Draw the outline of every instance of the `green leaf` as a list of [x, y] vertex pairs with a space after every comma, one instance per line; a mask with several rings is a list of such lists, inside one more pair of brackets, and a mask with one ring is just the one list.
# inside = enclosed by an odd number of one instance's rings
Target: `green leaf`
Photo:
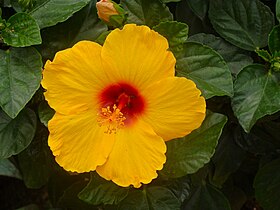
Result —
[[177, 46], [182, 44], [186, 42], [188, 37], [188, 25], [186, 24], [174, 21], [165, 21], [167, 22], [162, 22], [154, 27], [153, 28], [153, 29], [162, 35], [168, 40], [170, 48], [174, 48]]
[[43, 128], [40, 127], [37, 131], [36, 135], [35, 135], [34, 139], [28, 147], [18, 155], [18, 160], [21, 171], [23, 176], [23, 180], [26, 186], [29, 188], [37, 189], [40, 188], [47, 183], [51, 172], [51, 165], [52, 155], [49, 149], [47, 142], [48, 136], [48, 132], [46, 128], [41, 125]]
[[[79, 200], [81, 204], [82, 203], [87, 205], [89, 205], [82, 201], [78, 198], [78, 194], [87, 184], [89, 180], [88, 173], [68, 173], [70, 172], [63, 170], [58, 164], [54, 164], [56, 165], [53, 165], [54, 169], [50, 175], [49, 180], [47, 185], [48, 189], [48, 197], [53, 206], [58, 206], [59, 200], [65, 199], [64, 200], [70, 199], [66, 197], [62, 198], [68, 188], [72, 188], [71, 187], [75, 182], [78, 185], [75, 193], [73, 192], [72, 194], [75, 194], [75, 200]], [[69, 205], [71, 205], [71, 202], [69, 202]], [[71, 194], [71, 192], [67, 192], [69, 193]]]
[[187, 2], [189, 6], [196, 15], [197, 16], [202, 20], [206, 17], [208, 10], [209, 4], [209, 0], [188, 0]]
[[4, 28], [1, 32], [4, 42], [8, 45], [16, 47], [22, 47], [40, 44], [42, 42], [40, 34], [40, 30], [36, 22], [29, 14], [25, 13], [17, 13], [8, 19], [7, 24], [6, 22], [7, 27]]
[[213, 162], [215, 167], [214, 173], [211, 181], [216, 185], [216, 186], [221, 187], [231, 174], [237, 170], [245, 157], [246, 152], [236, 143], [236, 139], [240, 138], [242, 132], [242, 128], [233, 124], [229, 124], [229, 125], [225, 127], [224, 131], [220, 139], [214, 155], [212, 159]]
[[121, 201], [127, 196], [129, 188], [124, 188], [117, 185], [112, 182], [107, 181], [101, 178], [97, 175], [95, 174], [91, 174], [91, 178], [90, 181], [86, 187], [79, 193], [78, 197], [82, 200], [88, 203], [94, 205], [107, 204], [114, 205], [112, 204], [117, 204]]
[[29, 205], [16, 209], [17, 210], [40, 210], [40, 208], [35, 204], [29, 204]]
[[193, 193], [185, 204], [183, 209], [190, 210], [206, 210], [204, 209], [211, 210], [231, 210], [230, 205], [228, 201], [221, 191], [218, 190], [210, 185], [206, 184], [201, 184]]
[[158, 186], [154, 186], [156, 187], [150, 187], [146, 189], [147, 196], [150, 206], [151, 206], [150, 209], [171, 210], [180, 210], [181, 203], [180, 202], [174, 194], [168, 189], [164, 187]]
[[280, 21], [280, 0], [277, 0], [276, 3], [276, 16], [278, 20], [279, 23]]
[[57, 206], [61, 207], [65, 207], [62, 209], [70, 209], [93, 210], [99, 210], [99, 208], [93, 206], [86, 203], [82, 201], [78, 198], [78, 193], [85, 187], [86, 183], [85, 181], [79, 181], [73, 184], [65, 190], [64, 190], [63, 194], [60, 198], [58, 202]]
[[[107, 31], [107, 26], [98, 18], [96, 6], [96, 0], [91, 0], [89, 4], [77, 13], [72, 17], [68, 24], [67, 32], [70, 32], [70, 34], [73, 34], [73, 31], [77, 31], [75, 35], [72, 39], [72, 43], [75, 43], [79, 41], [86, 40], [95, 41], [95, 40], [102, 32]], [[74, 30], [72, 29], [74, 29], [73, 25], [77, 25]]]
[[220, 114], [208, 112], [206, 117], [200, 128], [194, 131], [190, 134], [183, 138], [178, 139], [167, 142], [167, 161], [164, 166], [163, 170], [160, 173], [166, 176], [175, 178], [185, 176], [186, 174], [190, 174], [194, 173], [201, 168], [204, 164], [208, 163], [213, 155], [224, 126], [227, 121], [226, 116]]
[[11, 48], [6, 51], [0, 50], [0, 105], [5, 112], [12, 118], [16, 117], [17, 115], [24, 107], [39, 87], [41, 79], [42, 63], [40, 54], [33, 48]]
[[254, 51], [259, 55], [257, 56], [259, 56], [267, 62], [269, 62], [271, 60], [271, 56], [267, 50], [262, 49], [260, 50], [258, 49]]
[[178, 179], [173, 179], [171, 183], [167, 186], [175, 195], [180, 201], [182, 204], [189, 195], [191, 190], [191, 184], [192, 186], [191, 180], [189, 176], [183, 176], [185, 177], [176, 178]]
[[176, 21], [182, 22], [186, 23], [189, 27], [189, 35], [191, 35], [202, 32], [202, 31], [207, 32], [210, 30], [212, 30], [214, 29], [210, 29], [211, 24], [205, 24], [193, 11], [188, 2], [188, 1], [185, 0], [178, 3], [177, 2], [176, 9], [176, 13], [175, 11], [176, 17]]
[[143, 191], [139, 190], [132, 191], [120, 204], [118, 209], [121, 210], [150, 210], [154, 209], [167, 210], [179, 210], [181, 205], [181, 204], [174, 194], [167, 188], [159, 186], [155, 186], [157, 187], [153, 187], [145, 188]]
[[268, 7], [258, 0], [237, 0], [210, 0], [209, 17], [214, 28], [222, 37], [231, 43], [243, 49], [253, 51], [257, 48], [261, 48], [267, 46], [268, 35], [274, 25], [274, 17], [272, 11]]
[[280, 158], [277, 159], [267, 164], [259, 170], [255, 178], [254, 182], [255, 194], [257, 199], [265, 210], [280, 210], [280, 202], [279, 198], [280, 188]]
[[271, 73], [266, 71], [265, 66], [256, 64], [245, 67], [239, 74], [234, 84], [234, 96], [232, 100], [232, 107], [235, 115], [238, 119], [241, 125], [246, 132], [249, 132], [252, 127], [256, 122], [257, 120], [266, 115], [270, 115], [275, 113], [280, 110], [280, 88], [279, 84], [280, 78], [280, 73]]
[[187, 40], [192, 41], [199, 42], [210, 47], [219, 53], [224, 59], [229, 67], [230, 70], [233, 75], [238, 74], [239, 71], [244, 67], [252, 63], [254, 63], [253, 62], [252, 58], [248, 55], [247, 51], [241, 49], [227, 42], [221, 38], [210, 34], [199, 33], [194, 35], [188, 38], [190, 39]]
[[38, 109], [38, 113], [41, 124], [42, 122], [47, 128], [48, 126], [48, 121], [52, 118], [55, 113], [55, 111], [51, 108], [49, 106], [47, 102], [45, 101], [44, 101], [40, 103]]
[[198, 43], [188, 42], [183, 45], [183, 49], [179, 54], [175, 55], [177, 59], [176, 67], [178, 76], [183, 76], [194, 81], [198, 87], [202, 92], [203, 96], [207, 99], [216, 96], [225, 96], [223, 95], [232, 96], [233, 89], [232, 77], [229, 69], [222, 57], [216, 52], [212, 49], [208, 47]]
[[140, 190], [136, 190], [131, 192], [130, 192], [126, 198], [119, 204], [118, 209], [119, 210], [132, 210], [130, 209], [137, 210], [150, 210], [147, 198], [145, 193], [142, 193], [144, 192]]
[[244, 132], [239, 132], [239, 138], [234, 139], [240, 147], [244, 150], [254, 154], [257, 155], [263, 155], [276, 153], [280, 148], [280, 141], [279, 139], [280, 131], [279, 129], [280, 123], [279, 123], [272, 121], [265, 121], [259, 123], [253, 127], [250, 131], [251, 132], [247, 134], [243, 131]]
[[2, 111], [0, 111], [0, 149], [1, 147], [0, 154], [0, 159], [8, 158], [19, 153], [25, 149], [31, 142], [35, 134], [36, 126], [36, 115], [33, 111], [29, 109], [25, 109], [14, 119], [12, 119], [8, 116]]
[[1, 160], [0, 161], [0, 176], [4, 176], [13, 177], [18, 179], [22, 179], [22, 177], [19, 170], [17, 168], [9, 159], [3, 159]]
[[280, 25], [278, 25], [274, 27], [269, 35], [268, 44], [270, 51], [272, 54], [273, 55], [277, 53], [278, 52], [280, 52]]
[[47, 0], [42, 2], [40, 3], [42, 4], [37, 5], [31, 10], [29, 14], [36, 20], [38, 24], [41, 29], [55, 25], [60, 22], [63, 22], [73, 15], [73, 14], [81, 9], [85, 6], [91, 1], [89, 0], [66, 0], [68, 1], [62, 0]]
[[180, 0], [162, 0], [163, 3], [176, 2], [182, 1]]
[[107, 37], [111, 32], [111, 30], [107, 31], [105, 31], [100, 34], [95, 40], [95, 42], [96, 42], [101, 45], [103, 45]]
[[70, 18], [66, 21], [58, 24], [52, 27], [43, 29], [42, 34], [43, 43], [39, 47], [41, 53], [44, 60], [52, 59], [57, 51], [65, 49], [73, 46], [77, 42], [81, 40], [89, 40], [94, 41], [102, 32], [107, 31], [107, 26], [98, 19], [97, 14], [95, 3], [97, 1], [93, 0], [86, 6], [81, 10], [76, 13]]
[[35, 5], [33, 4], [36, 4], [35, 0], [17, 0], [17, 1], [22, 8], [26, 10], [27, 9], [31, 8]]
[[159, 0], [128, 0], [130, 1], [125, 0], [121, 0], [120, 3], [123, 7], [128, 13], [128, 17], [127, 22], [129, 23], [133, 23], [141, 25], [147, 25], [150, 27], [154, 26], [164, 21], [171, 21], [173, 18], [172, 14], [169, 10], [168, 7]]

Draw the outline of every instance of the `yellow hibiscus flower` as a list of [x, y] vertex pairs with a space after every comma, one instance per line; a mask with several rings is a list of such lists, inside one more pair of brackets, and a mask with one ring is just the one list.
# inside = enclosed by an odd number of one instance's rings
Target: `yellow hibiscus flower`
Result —
[[175, 59], [173, 55], [168, 49], [168, 42], [163, 36], [145, 26], [137, 26], [133, 24], [127, 24], [122, 30], [116, 29], [109, 34], [103, 46], [91, 41], [80, 41], [71, 48], [58, 52], [52, 62], [47, 60], [43, 73], [42, 85], [46, 89], [45, 97], [49, 104], [56, 112], [54, 116], [49, 122], [48, 127], [50, 132], [48, 143], [59, 165], [68, 171], [81, 172], [95, 171], [102, 177], [124, 187], [131, 185], [137, 188], [144, 184], [150, 183], [157, 175], [157, 170], [161, 170], [166, 160], [165, 154], [166, 150], [165, 141], [184, 136], [200, 126], [205, 116], [205, 100], [201, 95], [194, 82], [185, 78], [175, 77]]

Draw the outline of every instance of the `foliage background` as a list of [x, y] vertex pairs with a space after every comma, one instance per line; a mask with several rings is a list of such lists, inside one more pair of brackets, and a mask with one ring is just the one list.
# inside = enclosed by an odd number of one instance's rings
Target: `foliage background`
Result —
[[119, 1], [128, 14], [127, 23], [145, 24], [157, 31], [168, 39], [171, 50], [177, 58], [176, 69], [177, 75], [193, 79], [207, 100], [207, 116], [201, 127], [186, 137], [168, 142], [167, 161], [158, 178], [151, 183], [139, 189], [122, 188], [99, 177], [96, 173], [74, 174], [67, 173], [56, 164], [47, 144], [48, 133], [47, 123], [54, 113], [44, 99], [43, 90], [40, 86], [42, 68], [47, 59], [52, 59], [57, 51], [70, 47], [80, 40], [91, 40], [102, 44], [110, 29], [98, 19], [94, 0], [1, 0], [0, 39], [0, 209], [19, 209], [23, 210], [46, 209], [118, 209], [122, 210], [129, 209], [174, 210], [178, 209], [197, 210], [254, 210], [280, 210], [280, 113], [280, 0], [123, 0]]

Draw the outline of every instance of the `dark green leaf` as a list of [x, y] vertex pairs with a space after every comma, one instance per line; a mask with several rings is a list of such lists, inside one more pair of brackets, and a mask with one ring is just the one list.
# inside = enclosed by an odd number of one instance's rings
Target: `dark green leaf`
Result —
[[53, 58], [55, 53], [60, 50], [71, 47], [77, 42], [81, 40], [89, 40], [93, 41], [103, 32], [107, 30], [107, 26], [98, 19], [97, 14], [96, 7], [95, 5], [96, 1], [94, 0], [89, 3], [89, 4], [66, 21], [62, 23], [60, 23], [55, 26], [48, 28], [42, 30], [42, 36], [43, 42], [40, 46], [40, 51], [44, 60], [51, 59]]
[[12, 119], [8, 116], [2, 111], [0, 111], [0, 149], [1, 147], [0, 154], [0, 159], [4, 159], [17, 154], [24, 150], [31, 142], [35, 134], [36, 124], [36, 115], [31, 109], [26, 109], [19, 113], [19, 115], [14, 119]]
[[37, 5], [30, 11], [30, 15], [36, 20], [38, 24], [41, 29], [44, 28], [55, 25], [60, 22], [62, 22], [66, 20], [70, 17], [76, 12], [83, 8], [85, 6], [91, 1], [89, 0], [66, 0], [68, 1], [62, 0], [47, 0], [42, 2], [40, 3], [42, 4]]
[[194, 13], [202, 20], [206, 17], [208, 10], [209, 4], [209, 0], [188, 0], [187, 2]]
[[[62, 168], [57, 164], [54, 164], [53, 167], [56, 170], [52, 170], [52, 172], [50, 175], [49, 180], [47, 186], [48, 193], [48, 197], [51, 202], [54, 206], [58, 206], [59, 201], [63, 196], [63, 195], [68, 188], [72, 185], [78, 182], [81, 184], [76, 184], [79, 186], [76, 192], [75, 199], [79, 200], [77, 194], [85, 187], [89, 180], [88, 175], [88, 173], [81, 174], [75, 173], [70, 173]], [[83, 202], [81, 202], [85, 204], [87, 203]]]
[[13, 163], [8, 159], [3, 159], [1, 160], [0, 161], [0, 176], [4, 176], [13, 177], [18, 179], [22, 179], [22, 177], [19, 171]]
[[193, 193], [189, 199], [184, 206], [183, 210], [231, 210], [229, 202], [223, 194], [223, 193], [218, 190], [210, 185], [207, 184], [203, 184], [197, 188]]
[[220, 139], [214, 155], [212, 159], [215, 167], [215, 170], [211, 181], [217, 186], [221, 187], [230, 175], [238, 169], [242, 162], [245, 157], [246, 152], [240, 147], [236, 144], [236, 139], [241, 138], [242, 134], [242, 128], [233, 124], [230, 124], [225, 128], [223, 133]]
[[91, 0], [89, 4], [77, 13], [71, 19], [67, 24], [72, 27], [67, 28], [72, 31], [73, 34], [73, 29], [74, 29], [73, 25], [77, 25], [76, 28], [76, 32], [75, 37], [72, 38], [72, 43], [75, 43], [82, 40], [86, 40], [95, 41], [95, 40], [102, 32], [107, 31], [107, 26], [98, 18], [96, 6], [96, 0]]
[[0, 50], [0, 105], [5, 112], [12, 118], [16, 117], [20, 110], [24, 108], [24, 107], [31, 98], [37, 89], [39, 88], [41, 79], [42, 63], [40, 54], [33, 48], [12, 48], [6, 51]]
[[43, 128], [38, 129], [33, 141], [31, 143], [25, 150], [18, 155], [18, 160], [21, 171], [23, 175], [23, 180], [25, 184], [28, 188], [33, 188], [37, 189], [40, 188], [47, 183], [51, 172], [51, 165], [52, 155], [47, 144], [48, 133], [46, 128], [41, 125]]
[[40, 44], [42, 42], [40, 34], [40, 30], [36, 22], [29, 14], [25, 13], [18, 13], [14, 15], [7, 21], [7, 27], [3, 30], [1, 32], [4, 42], [8, 45], [16, 47], [22, 47]]
[[174, 194], [179, 200], [182, 204], [183, 203], [185, 199], [189, 196], [191, 188], [191, 180], [189, 176], [183, 176], [185, 177], [176, 178], [178, 179], [173, 179], [171, 183], [167, 186]]
[[159, 186], [155, 186], [157, 187], [152, 187], [146, 188], [142, 191], [138, 190], [133, 191], [130, 193], [128, 195], [120, 204], [118, 209], [121, 210], [151, 210], [155, 209], [166, 210], [179, 210], [181, 204], [174, 194], [167, 188]]
[[47, 128], [48, 124], [48, 121], [52, 118], [55, 113], [55, 111], [51, 108], [49, 106], [47, 102], [45, 101], [44, 101], [40, 103], [38, 109], [38, 113], [41, 124], [42, 122]]
[[211, 34], [207, 34], [202, 33], [191, 36], [188, 40], [191, 41], [199, 42], [210, 47], [219, 53], [224, 59], [228, 65], [230, 70], [233, 75], [238, 74], [239, 71], [244, 67], [254, 62], [253, 61], [252, 59], [245, 50], [241, 50], [241, 49], [233, 45], [232, 45], [221, 38], [215, 36]]
[[276, 3], [276, 16], [279, 22], [280, 22], [280, 0], [277, 0]]
[[224, 194], [227, 198], [229, 201], [231, 208], [231, 210], [242, 210], [242, 208], [246, 202], [248, 199], [248, 198], [244, 191], [239, 187], [237, 187], [232, 184], [228, 184], [222, 189]]
[[58, 206], [61, 207], [63, 207], [67, 209], [71, 209], [76, 210], [76, 209], [87, 210], [98, 210], [98, 208], [94, 206], [88, 204], [84, 202], [78, 198], [78, 193], [85, 187], [86, 183], [85, 181], [80, 181], [75, 183], [66, 189], [63, 194], [60, 198], [58, 202]]
[[31, 204], [17, 209], [15, 210], [40, 210], [40, 209], [37, 205], [33, 204]]
[[130, 0], [128, 1], [124, 0], [120, 0], [121, 4], [128, 13], [128, 17], [127, 22], [130, 23], [134, 23], [142, 25], [147, 25], [151, 27], [156, 25], [164, 21], [169, 21], [173, 19], [172, 14], [169, 10], [167, 6], [163, 4], [160, 0]]
[[177, 2], [176, 11], [176, 21], [178, 21], [186, 23], [189, 27], [189, 35], [194, 35], [194, 34], [203, 32], [206, 33], [214, 33], [214, 31], [209, 23], [209, 22], [206, 18], [207, 22], [203, 21], [194, 13], [187, 0], [185, 0], [178, 3]]
[[231, 96], [233, 91], [232, 77], [229, 69], [222, 57], [216, 52], [212, 49], [208, 47], [198, 43], [188, 42], [183, 45], [182, 51], [176, 56], [177, 60], [176, 67], [178, 76], [183, 76], [194, 81], [198, 87], [202, 92], [203, 96], [207, 99], [216, 96], [222, 96], [226, 95]]
[[237, 0], [210, 0], [209, 17], [213, 26], [218, 33], [225, 39], [231, 43], [243, 49], [252, 51], [257, 48], [261, 48], [267, 46], [268, 35], [272, 28], [274, 24], [274, 18], [273, 14], [268, 7], [258, 0]]
[[268, 45], [271, 53], [272, 53], [273, 56], [276, 52], [280, 52], [280, 25], [278, 25], [274, 27], [269, 35]]
[[118, 209], [119, 210], [132, 210], [130, 209], [137, 210], [150, 210], [147, 198], [145, 193], [142, 193], [144, 192], [140, 190], [136, 190], [131, 192], [130, 192], [126, 198], [119, 204]]
[[152, 28], [156, 31], [162, 35], [168, 40], [170, 48], [173, 48], [186, 42], [188, 37], [188, 25], [186, 25], [186, 24], [174, 21], [165, 21], [167, 22], [162, 22], [154, 27]]
[[273, 73], [266, 71], [265, 66], [256, 64], [254, 65], [250, 65], [244, 68], [238, 75], [234, 85], [234, 96], [232, 100], [232, 106], [234, 113], [238, 119], [241, 125], [246, 132], [248, 133], [257, 120], [266, 115], [270, 115], [275, 113], [280, 110], [280, 88], [279, 84], [280, 78], [280, 73]]
[[112, 182], [107, 181], [101, 178], [97, 175], [92, 173], [90, 182], [88, 184], [78, 195], [80, 199], [88, 203], [93, 205], [108, 204], [117, 204], [127, 196], [129, 188], [125, 188], [118, 186]]
[[279, 198], [280, 188], [280, 158], [277, 159], [267, 164], [259, 170], [255, 178], [254, 182], [255, 194], [257, 199], [264, 208], [266, 210], [280, 210], [280, 202]]
[[162, 0], [163, 3], [176, 2], [182, 1], [180, 0]]
[[101, 45], [103, 45], [107, 37], [111, 32], [111, 30], [107, 31], [105, 31], [98, 36], [95, 41], [96, 42], [100, 44]]
[[279, 129], [280, 123], [279, 123], [272, 121], [264, 121], [263, 123], [259, 123], [252, 128], [249, 134], [244, 133], [246, 132], [240, 134], [240, 137], [235, 139], [235, 140], [239, 146], [243, 148], [243, 150], [253, 153], [257, 155], [263, 155], [273, 153], [280, 149], [280, 141], [279, 137], [280, 135], [280, 131]]
[[158, 186], [154, 186], [156, 187], [152, 187], [146, 188], [147, 197], [150, 205], [150, 209], [169, 210], [180, 210], [181, 203], [180, 202], [174, 194], [168, 189], [164, 187]]
[[258, 49], [254, 51], [259, 55], [257, 56], [259, 56], [265, 60], [265, 61], [269, 62], [271, 60], [271, 56], [267, 50], [262, 49], [260, 50]]
[[205, 164], [210, 161], [210, 159], [214, 153], [219, 138], [222, 132], [224, 126], [228, 119], [223, 115], [209, 112], [206, 117], [200, 128], [194, 131], [190, 134], [183, 138], [174, 140], [167, 142], [167, 160], [161, 173], [166, 176], [171, 177], [180, 177], [185, 175], [195, 173], [199, 169]]

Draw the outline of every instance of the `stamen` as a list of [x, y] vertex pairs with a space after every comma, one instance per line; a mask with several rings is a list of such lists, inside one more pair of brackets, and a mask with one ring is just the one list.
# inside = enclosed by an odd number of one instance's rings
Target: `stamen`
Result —
[[98, 114], [97, 123], [98, 121], [99, 126], [106, 126], [107, 128], [108, 129], [104, 132], [109, 134], [116, 133], [117, 129], [118, 129], [124, 126], [124, 122], [126, 119], [123, 114], [118, 107], [117, 107], [115, 103], [112, 108], [109, 106], [106, 107], [101, 109], [101, 113]]

